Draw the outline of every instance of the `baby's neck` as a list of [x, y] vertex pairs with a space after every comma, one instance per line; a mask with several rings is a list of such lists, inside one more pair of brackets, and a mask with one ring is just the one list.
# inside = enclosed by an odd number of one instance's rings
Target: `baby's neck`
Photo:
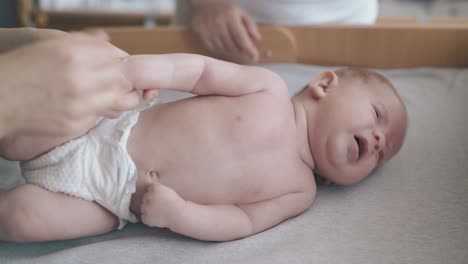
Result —
[[311, 140], [308, 135], [308, 118], [307, 109], [305, 104], [303, 100], [297, 96], [292, 98], [292, 102], [294, 110], [296, 129], [296, 134], [298, 146], [299, 153], [302, 159], [312, 170], [315, 169], [315, 163], [312, 154], [309, 142]]

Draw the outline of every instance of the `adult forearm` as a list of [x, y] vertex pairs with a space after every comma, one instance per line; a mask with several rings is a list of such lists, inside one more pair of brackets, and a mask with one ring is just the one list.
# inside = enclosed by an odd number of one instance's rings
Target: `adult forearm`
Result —
[[2, 53], [29, 43], [35, 42], [38, 38], [38, 35], [36, 34], [34, 29], [30, 28], [20, 28], [18, 29], [0, 29], [0, 53]]
[[11, 29], [0, 29], [0, 53], [6, 52], [12, 49], [20, 47], [27, 44], [33, 43], [37, 41], [53, 37], [63, 36], [67, 34], [67, 33], [61, 31], [49, 29], [20, 28], [15, 28]]
[[224, 0], [188, 0], [189, 3], [192, 8], [197, 8], [201, 6], [207, 6], [207, 4], [220, 2], [224, 2]]

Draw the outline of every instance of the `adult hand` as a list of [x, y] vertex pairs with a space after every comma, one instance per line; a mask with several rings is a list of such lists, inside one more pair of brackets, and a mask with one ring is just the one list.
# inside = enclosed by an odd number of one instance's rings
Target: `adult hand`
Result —
[[98, 38], [92, 37], [81, 33], [42, 41], [21, 47], [0, 55], [0, 79], [3, 83], [0, 87], [0, 155], [10, 159], [27, 159], [22, 152], [26, 146], [22, 142], [31, 142], [31, 137], [55, 137], [63, 141], [74, 138], [85, 133], [95, 125], [98, 118], [102, 116], [110, 118], [115, 118], [123, 111], [134, 109], [139, 106], [139, 97], [132, 84], [122, 73], [121, 60], [128, 54], [106, 42]]
[[192, 28], [209, 52], [219, 58], [235, 62], [248, 64], [258, 62], [259, 54], [255, 44], [261, 39], [261, 36], [256, 23], [246, 12], [237, 6], [221, 0], [191, 0], [192, 12]]
[[69, 35], [68, 33], [62, 31], [50, 29], [23, 28], [22, 28], [7, 28], [3, 29], [0, 29], [0, 53], [6, 52], [19, 47], [39, 41], [44, 40], [60, 37], [63, 37]]

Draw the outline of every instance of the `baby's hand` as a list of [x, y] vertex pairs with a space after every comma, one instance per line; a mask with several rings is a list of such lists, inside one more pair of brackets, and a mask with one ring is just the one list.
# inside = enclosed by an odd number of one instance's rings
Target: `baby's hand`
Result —
[[143, 197], [143, 201], [141, 207], [141, 218], [143, 223], [149, 226], [156, 227], [168, 227], [171, 220], [177, 213], [181, 206], [183, 205], [184, 201], [174, 190], [158, 182], [154, 182], [149, 185], [146, 192]]

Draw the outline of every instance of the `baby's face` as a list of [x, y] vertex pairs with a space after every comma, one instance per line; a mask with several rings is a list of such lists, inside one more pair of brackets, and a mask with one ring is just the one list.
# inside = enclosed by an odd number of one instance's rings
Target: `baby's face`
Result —
[[399, 97], [392, 88], [383, 83], [370, 82], [366, 83], [360, 80], [348, 80], [340, 82], [327, 91], [325, 96], [317, 102], [317, 111], [315, 123], [309, 130], [311, 148], [315, 163], [317, 173], [328, 180], [340, 184], [349, 184], [357, 182], [369, 175], [374, 169], [394, 156], [401, 147], [405, 135], [407, 122], [406, 111]]

